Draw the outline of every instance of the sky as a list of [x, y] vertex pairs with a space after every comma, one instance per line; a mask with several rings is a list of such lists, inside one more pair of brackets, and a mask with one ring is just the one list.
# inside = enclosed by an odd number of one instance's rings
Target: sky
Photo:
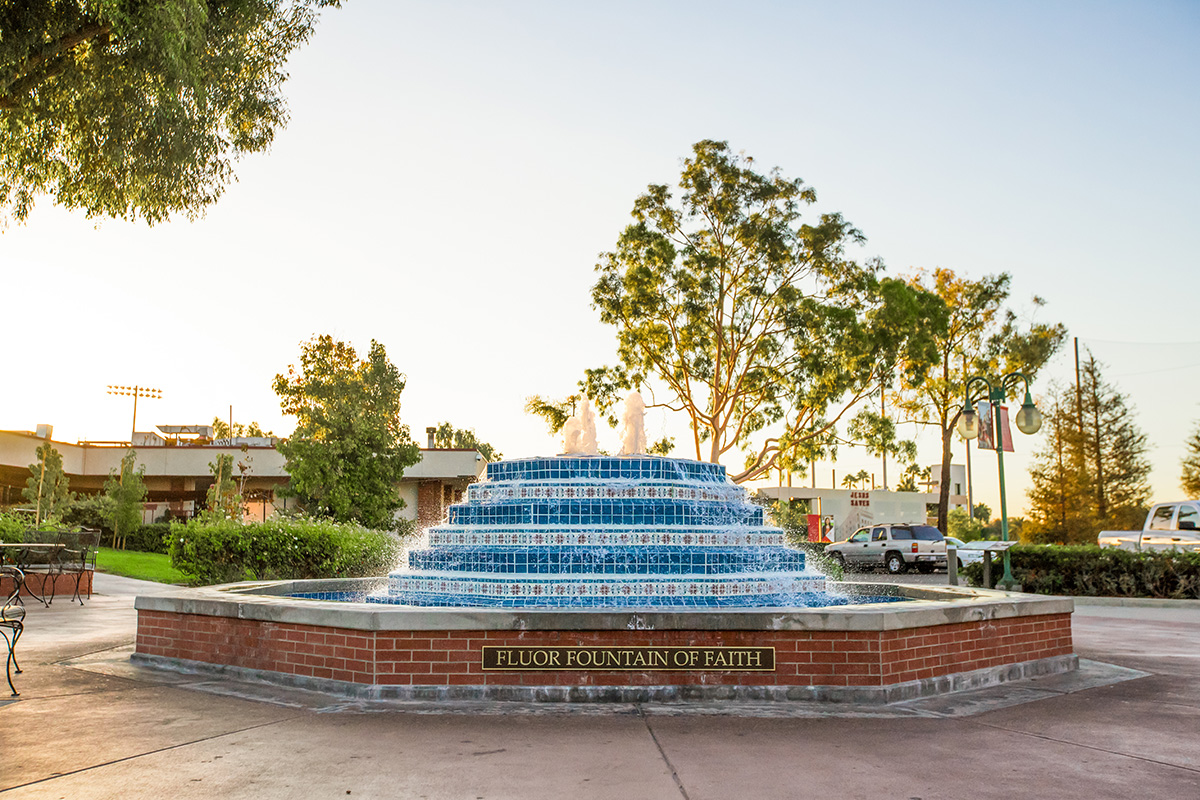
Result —
[[[138, 429], [232, 417], [286, 434], [295, 423], [281, 415], [271, 379], [297, 361], [302, 342], [325, 332], [365, 350], [377, 339], [407, 379], [401, 416], [423, 444], [425, 427], [446, 421], [474, 431], [509, 457], [558, 453], [558, 441], [522, 409], [528, 395], [569, 395], [585, 368], [614, 362], [614, 333], [589, 305], [597, 255], [613, 247], [638, 194], [650, 183], [674, 183], [693, 142], [714, 138], [816, 188], [819, 200], [806, 214], [840, 211], [868, 237], [857, 258], [881, 257], [893, 276], [942, 266], [972, 277], [1011, 272], [1013, 308], [1025, 317], [1064, 324], [1130, 401], [1151, 446], [1153, 501], [1176, 498], [1184, 439], [1200, 416], [1200, 331], [1194, 311], [1200, 294], [1199, 182], [1200, 5], [1193, 2], [845, 2], [614, 2], [600, 3], [350, 1], [324, 13], [314, 37], [289, 63], [290, 122], [269, 151], [238, 162], [238, 180], [203, 218], [158, 224], [90, 219], [41, 200], [28, 221], [0, 232], [0, 262], [9, 355], [0, 400], [0, 429], [30, 430], [46, 422], [61, 441], [128, 439], [133, 403], [104, 391], [109, 383], [156, 387], [163, 397], [138, 403]], [[1015, 434], [1018, 452], [1006, 458], [1010, 514], [1024, 509], [1027, 460], [1042, 438]], [[837, 464], [818, 463], [818, 486], [860, 469], [883, 470], [859, 450], [842, 450]], [[974, 455], [976, 499], [998, 508], [992, 455]], [[1042, 371], [1034, 395], [1074, 372], [1070, 345]], [[647, 435], [687, 442], [686, 422], [652, 413]], [[908, 425], [928, 465], [939, 460], [937, 439]], [[618, 432], [601, 430], [600, 447], [617, 448]]]

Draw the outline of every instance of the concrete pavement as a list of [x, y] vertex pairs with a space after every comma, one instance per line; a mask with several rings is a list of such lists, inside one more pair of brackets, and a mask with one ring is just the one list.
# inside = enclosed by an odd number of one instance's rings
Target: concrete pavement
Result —
[[454, 706], [365, 702], [276, 687], [142, 669], [129, 664], [139, 582], [97, 574], [96, 593], [84, 608], [57, 600], [49, 610], [30, 604], [16, 702], [0, 696], [0, 794], [5, 798], [301, 798], [334, 797], [403, 798], [797, 798], [1131, 797], [1189, 798], [1200, 794], [1200, 608], [1078, 606], [1074, 626], [1076, 650], [1084, 661], [1080, 675], [1023, 682], [965, 694], [885, 707], [835, 707], [807, 704], [540, 706], [487, 703]]

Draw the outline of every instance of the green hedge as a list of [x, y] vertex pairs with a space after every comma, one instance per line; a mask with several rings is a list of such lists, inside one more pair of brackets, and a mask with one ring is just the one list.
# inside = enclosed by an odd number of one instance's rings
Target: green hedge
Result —
[[[1200, 598], [1200, 552], [1172, 552], [1136, 553], [1093, 545], [1060, 546], [1056, 545], [1016, 545], [1011, 550], [1011, 566], [1015, 580], [1029, 593], [1062, 595], [1173, 598]], [[962, 572], [976, 585], [982, 585], [982, 564], [966, 565]], [[1002, 572], [1002, 561], [993, 558], [993, 580], [998, 580]]]
[[208, 522], [194, 519], [185, 524], [171, 522], [169, 551], [173, 566], [187, 575], [192, 584], [210, 584], [257, 580], [384, 576], [397, 564], [402, 548], [401, 539], [396, 533], [369, 529], [322, 519], [278, 517], [264, 522], [245, 524], [229, 521]]

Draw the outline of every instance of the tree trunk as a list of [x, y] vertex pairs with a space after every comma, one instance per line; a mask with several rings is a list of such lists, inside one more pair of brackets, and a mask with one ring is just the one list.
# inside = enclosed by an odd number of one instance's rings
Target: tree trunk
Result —
[[940, 470], [937, 527], [944, 535], [948, 532], [948, 517], [950, 474], [951, 446], [953, 429], [945, 426], [942, 430], [942, 458]]

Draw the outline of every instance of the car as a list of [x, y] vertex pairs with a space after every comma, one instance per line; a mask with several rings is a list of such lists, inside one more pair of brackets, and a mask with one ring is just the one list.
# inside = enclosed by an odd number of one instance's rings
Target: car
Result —
[[982, 563], [984, 556], [983, 550], [970, 548], [968, 544], [957, 538], [947, 535], [944, 539], [946, 546], [954, 546], [957, 550], [957, 566], [960, 571], [966, 564]]
[[928, 525], [912, 523], [878, 523], [858, 530], [846, 540], [828, 545], [824, 553], [846, 569], [866, 569], [882, 567], [891, 574], [900, 574], [913, 567], [924, 573], [932, 572], [935, 568], [947, 566], [944, 536], [938, 529]]

